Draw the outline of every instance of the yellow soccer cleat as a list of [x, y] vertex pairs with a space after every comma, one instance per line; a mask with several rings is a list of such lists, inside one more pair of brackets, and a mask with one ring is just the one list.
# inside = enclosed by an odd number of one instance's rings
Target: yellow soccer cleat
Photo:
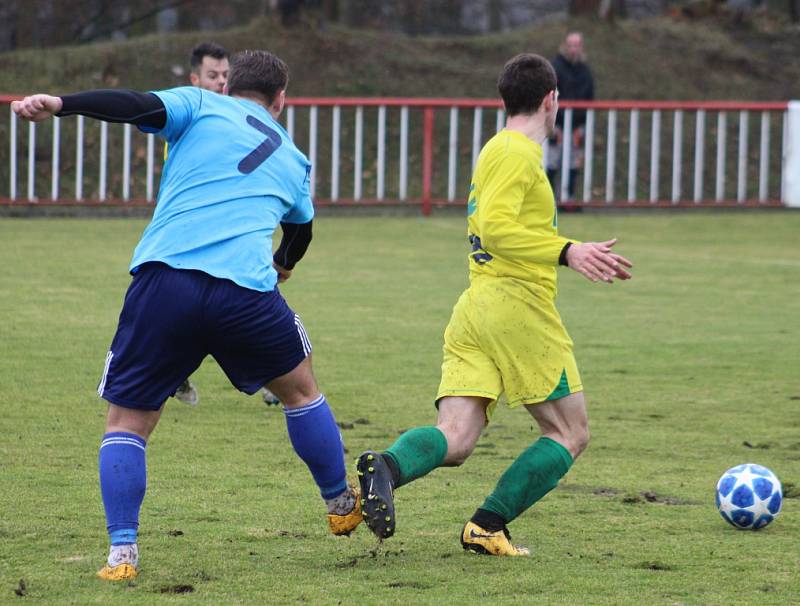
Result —
[[361, 507], [361, 499], [357, 490], [351, 488], [354, 494], [354, 505], [351, 511], [343, 515], [335, 514], [327, 514], [330, 531], [335, 535], [340, 536], [348, 536], [362, 522], [363, 518]]
[[123, 563], [112, 567], [107, 564], [97, 573], [97, 577], [104, 580], [113, 581], [122, 581], [131, 580], [137, 577], [138, 573], [136, 567], [129, 563]]
[[507, 528], [492, 532], [485, 530], [476, 524], [470, 521], [465, 526], [462, 532], [461, 543], [465, 550], [480, 554], [502, 556], [530, 556], [530, 550], [527, 548], [514, 546], [510, 541], [510, 535]]

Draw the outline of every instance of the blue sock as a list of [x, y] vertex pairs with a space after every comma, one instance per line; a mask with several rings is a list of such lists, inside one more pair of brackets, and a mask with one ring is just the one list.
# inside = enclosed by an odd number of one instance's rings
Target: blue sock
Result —
[[323, 499], [331, 499], [341, 494], [347, 487], [344, 459], [344, 448], [342, 438], [332, 412], [324, 396], [320, 395], [316, 400], [300, 408], [284, 409], [289, 436], [296, 453], [306, 464], [319, 488]]
[[139, 512], [146, 491], [146, 473], [145, 440], [138, 436], [127, 432], [112, 432], [104, 435], [99, 452], [99, 473], [102, 498], [105, 509], [108, 532], [112, 546], [137, 543]]

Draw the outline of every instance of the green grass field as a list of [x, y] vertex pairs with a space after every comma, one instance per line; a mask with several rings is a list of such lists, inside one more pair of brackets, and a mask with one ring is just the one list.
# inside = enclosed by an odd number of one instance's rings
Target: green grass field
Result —
[[[105, 407], [94, 393], [127, 284], [127, 262], [145, 222], [126, 220], [0, 220], [0, 604], [486, 604], [800, 604], [800, 489], [800, 247], [800, 213], [583, 214], [561, 216], [561, 233], [582, 239], [620, 237], [620, 251], [636, 263], [631, 282], [596, 286], [566, 269], [560, 273], [559, 307], [575, 343], [590, 408], [593, 442], [559, 487], [510, 526], [516, 542], [533, 548], [532, 558], [500, 559], [463, 553], [457, 538], [462, 525], [516, 454], [537, 437], [527, 413], [500, 409], [465, 467], [441, 470], [397, 492], [398, 535], [380, 546], [364, 527], [348, 539], [327, 535], [324, 511], [308, 472], [291, 451], [282, 413], [234, 390], [210, 358], [194, 376], [202, 400], [196, 409], [171, 400], [148, 446], [149, 486], [141, 517], [142, 574], [134, 583], [115, 585], [94, 580], [107, 552], [96, 465]], [[453, 303], [466, 283], [465, 225], [462, 217], [319, 218], [311, 250], [282, 292], [302, 316], [314, 343], [316, 374], [341, 423], [351, 461], [363, 448], [386, 448], [403, 429], [433, 421], [442, 334]], [[741, 532], [728, 527], [714, 509], [716, 479], [726, 468], [749, 460], [771, 467], [782, 480], [787, 496], [781, 516], [763, 532]]]

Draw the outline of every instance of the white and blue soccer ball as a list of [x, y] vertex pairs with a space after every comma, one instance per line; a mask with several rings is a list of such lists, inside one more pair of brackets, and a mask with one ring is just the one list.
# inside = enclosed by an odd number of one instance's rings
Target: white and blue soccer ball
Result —
[[716, 489], [716, 505], [723, 518], [735, 528], [758, 530], [769, 525], [780, 512], [783, 500], [781, 483], [770, 469], [753, 463], [745, 463], [727, 470], [718, 481]]

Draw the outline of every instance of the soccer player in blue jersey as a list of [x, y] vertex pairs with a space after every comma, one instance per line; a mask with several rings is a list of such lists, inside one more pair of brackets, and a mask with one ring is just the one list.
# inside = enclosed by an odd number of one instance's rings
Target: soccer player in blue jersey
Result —
[[[227, 80], [229, 68], [229, 53], [224, 47], [212, 42], [204, 42], [197, 45], [192, 49], [190, 57], [190, 81], [192, 85], [212, 92], [223, 93]], [[199, 392], [188, 376], [185, 381], [176, 389], [174, 396], [178, 400], [195, 407], [199, 401]], [[269, 392], [269, 401], [264, 394], [264, 401], [273, 405], [275, 396]], [[164, 162], [168, 157], [168, 145], [165, 141], [164, 148]]]
[[[19, 117], [34, 121], [78, 114], [109, 121], [135, 124], [144, 131], [157, 133], [169, 142], [170, 155], [163, 171], [157, 207], [133, 254], [130, 269], [133, 278], [126, 294], [116, 333], [107, 354], [98, 392], [109, 404], [104, 435], [99, 450], [99, 476], [111, 546], [107, 563], [97, 575], [106, 580], [128, 580], [138, 575], [137, 531], [146, 485], [145, 444], [158, 421], [166, 399], [208, 354], [213, 355], [235, 387], [251, 395], [266, 384], [283, 402], [290, 439], [297, 454], [306, 463], [327, 505], [329, 526], [333, 534], [349, 534], [361, 521], [359, 496], [346, 482], [342, 439], [331, 411], [312, 374], [310, 341], [300, 319], [288, 306], [275, 285], [288, 279], [310, 243], [314, 210], [309, 193], [310, 164], [276, 120], [284, 105], [289, 72], [284, 62], [266, 51], [246, 51], [232, 57], [226, 97], [193, 86], [149, 93], [120, 90], [99, 90], [63, 96], [33, 95], [11, 105]], [[273, 256], [270, 242], [278, 222], [283, 230], [282, 242]]]
[[[190, 57], [190, 81], [192, 85], [212, 92], [223, 93], [227, 82], [229, 67], [229, 52], [221, 45], [211, 42], [202, 42], [192, 49]], [[185, 381], [176, 389], [174, 398], [193, 406], [199, 402], [199, 395], [196, 387], [187, 376]], [[261, 390], [261, 395], [265, 404], [270, 405], [280, 404], [280, 400], [268, 388], [264, 387]], [[168, 159], [168, 145], [165, 141], [164, 148], [164, 160]]]

